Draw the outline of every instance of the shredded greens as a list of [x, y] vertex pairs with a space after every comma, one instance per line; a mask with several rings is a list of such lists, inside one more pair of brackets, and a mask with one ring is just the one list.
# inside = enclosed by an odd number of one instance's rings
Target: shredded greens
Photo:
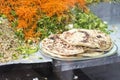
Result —
[[16, 49], [18, 50], [22, 53], [22, 57], [25, 58], [38, 51], [39, 47], [37, 46], [31, 46], [25, 45], [27, 46], [23, 45], [25, 46], [20, 46]]
[[0, 52], [1, 50], [0, 55], [0, 63], [3, 62], [7, 62], [13, 60], [20, 59], [21, 57], [24, 58], [28, 57], [32, 54], [33, 54], [38, 51], [39, 47], [38, 48], [38, 44], [30, 42], [30, 41], [27, 43], [22, 39], [24, 35], [23, 34], [22, 29], [18, 29], [14, 34], [14, 30], [11, 28], [10, 28], [8, 20], [4, 17], [3, 18], [1, 14], [0, 20], [1, 24], [0, 25]]
[[69, 29], [70, 29], [69, 27], [71, 26], [69, 26], [71, 23], [73, 29], [74, 28], [78, 28], [93, 29], [97, 29], [102, 31], [106, 33], [107, 33], [111, 32], [106, 28], [108, 28], [107, 24], [102, 21], [101, 19], [91, 12], [87, 13], [86, 13], [76, 6], [75, 7], [69, 10], [66, 15], [64, 15], [58, 18], [55, 16], [52, 17], [44, 16], [40, 19], [39, 18], [38, 25], [38, 29], [36, 30], [40, 30], [42, 34], [41, 40], [42, 39], [46, 37], [51, 34], [60, 33]]
[[109, 32], [108, 28], [107, 30], [108, 26], [105, 22], [102, 21], [104, 20], [102, 20], [94, 14], [92, 12], [86, 13], [82, 12], [79, 8], [75, 7], [75, 8], [71, 10], [71, 12], [73, 15], [73, 20], [72, 21], [74, 29], [75, 28], [79, 28], [92, 29], [97, 29], [103, 31], [101, 32], [109, 33]]

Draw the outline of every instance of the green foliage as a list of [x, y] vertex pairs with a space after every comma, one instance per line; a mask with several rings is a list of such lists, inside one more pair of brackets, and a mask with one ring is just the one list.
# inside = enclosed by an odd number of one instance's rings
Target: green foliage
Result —
[[109, 32], [107, 29], [108, 26], [98, 17], [94, 14], [92, 12], [86, 13], [76, 6], [77, 7], [75, 7], [68, 11], [66, 15], [63, 15], [59, 17], [54, 16], [52, 17], [45, 16], [41, 17], [41, 18], [38, 22], [38, 29], [36, 29], [42, 33], [41, 36], [42, 34], [41, 39], [42, 39], [50, 35], [51, 34], [61, 33], [62, 32], [66, 30], [70, 29], [68, 25], [71, 24], [73, 25], [73, 28], [77, 28], [92, 29], [98, 29], [106, 33], [110, 33]]
[[39, 49], [39, 47], [37, 46], [32, 47], [34, 46], [30, 47], [32, 46], [27, 46], [23, 45], [25, 46], [20, 46], [16, 49], [19, 51], [20, 51], [23, 57], [24, 58], [25, 58], [38, 51]]
[[12, 23], [11, 21], [11, 25], [13, 28], [17, 27], [18, 23], [17, 19], [16, 21], [15, 19]]
[[13, 17], [17, 16], [15, 11], [13, 10], [10, 11], [10, 12], [12, 16], [15, 16]]
[[59, 20], [56, 16], [52, 17], [44, 16], [38, 21], [38, 29], [36, 30], [39, 30], [42, 34], [41, 39], [42, 39], [50, 35], [51, 34], [60, 33], [68, 29], [65, 28], [66, 23], [67, 25], [66, 18], [64, 16], [60, 17], [60, 18]]
[[0, 17], [4, 18], [3, 19], [7, 18], [7, 16], [3, 14], [0, 14]]
[[1, 59], [4, 55], [4, 53], [0, 53], [0, 57]]
[[101, 0], [86, 0], [87, 4], [97, 3], [101, 2]]
[[73, 20], [73, 27], [75, 28], [79, 28], [92, 29], [98, 29], [106, 33], [108, 33], [107, 27], [108, 28], [107, 24], [106, 24], [98, 17], [91, 12], [87, 13], [85, 13], [78, 8], [76, 6], [73, 10], [72, 8], [71, 14], [72, 13], [74, 17]]
[[23, 31], [22, 29], [17, 29], [19, 30], [15, 31], [15, 35], [21, 40], [24, 40], [24, 36]]

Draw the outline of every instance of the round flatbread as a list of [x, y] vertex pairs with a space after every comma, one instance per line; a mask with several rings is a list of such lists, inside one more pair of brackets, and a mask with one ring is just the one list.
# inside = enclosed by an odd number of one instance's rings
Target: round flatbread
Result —
[[61, 56], [66, 55], [64, 56], [68, 55], [66, 56], [72, 55], [79, 54], [84, 52], [83, 47], [81, 46], [72, 45], [68, 44], [62, 40], [58, 37], [60, 35], [52, 35], [47, 38], [43, 39], [41, 43], [42, 43], [42, 51], [43, 49], [51, 53], [53, 53], [57, 55], [63, 55]]
[[93, 30], [93, 33], [90, 35], [93, 36], [93, 42], [98, 44], [97, 49], [98, 47], [98, 50], [104, 51], [108, 51], [113, 47], [113, 43], [109, 35], [102, 32], [98, 30]]
[[63, 40], [69, 44], [74, 45], [84, 46], [87, 47], [103, 51], [111, 49], [111, 48], [113, 45], [112, 46], [112, 41], [109, 35], [106, 34], [98, 30], [94, 30], [80, 29], [72, 29], [68, 31], [66, 31], [61, 34], [60, 35], [59, 37]]
[[51, 52], [44, 48], [42, 50], [42, 54], [46, 55], [48, 57], [58, 58], [61, 59], [71, 59], [82, 58], [84, 56], [79, 55], [81, 54], [69, 55], [62, 55]]
[[82, 56], [85, 57], [94, 57], [99, 56], [104, 54], [104, 52], [94, 51], [89, 52], [91, 51], [87, 52], [84, 53], [80, 55]]
[[68, 44], [75, 45], [82, 45], [84, 42], [84, 45], [89, 45], [89, 43], [86, 44], [86, 43], [88, 40], [90, 36], [86, 31], [82, 31], [79, 29], [71, 29], [73, 30], [66, 31], [61, 34], [60, 35], [59, 37], [63, 40], [67, 42]]

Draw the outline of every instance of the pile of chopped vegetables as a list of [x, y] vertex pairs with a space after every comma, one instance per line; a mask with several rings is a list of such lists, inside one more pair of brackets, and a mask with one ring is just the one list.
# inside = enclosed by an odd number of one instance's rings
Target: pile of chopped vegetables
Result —
[[79, 7], [83, 9], [87, 12], [86, 6], [85, 5], [85, 1], [83, 0], [1, 0], [0, 5], [0, 13], [6, 15], [10, 22], [11, 22], [11, 26], [13, 26], [16, 31], [21, 31], [23, 32], [23, 36], [22, 37], [26, 40], [31, 40], [36, 41], [33, 39], [35, 39], [39, 37], [43, 34], [40, 30], [39, 32], [37, 26], [37, 21], [43, 17], [43, 15], [49, 16], [50, 17], [57, 16], [57, 18], [63, 16], [61, 15], [66, 15], [68, 10], [71, 8], [69, 7], [75, 7], [73, 6], [77, 3], [79, 6]]
[[17, 59], [21, 57], [22, 58], [29, 56], [31, 53], [35, 53], [38, 49], [37, 45], [29, 45], [23, 42], [20, 42], [22, 41], [18, 39], [13, 30], [9, 25], [9, 24], [8, 20], [1, 17], [0, 18], [0, 63], [5, 62], [6, 62]]
[[[16, 34], [19, 38], [24, 40], [26, 41], [30, 40], [36, 42], [52, 33], [57, 33], [62, 32], [65, 30], [67, 30], [65, 26], [72, 22], [77, 23], [81, 28], [81, 25], [84, 26], [82, 22], [82, 25], [81, 22], [77, 21], [78, 22], [73, 21], [75, 17], [76, 18], [81, 18], [82, 14], [83, 12], [83, 17], [86, 16], [84, 17], [89, 16], [90, 18], [91, 14], [94, 16], [92, 13], [89, 13], [89, 8], [88, 10], [87, 4], [89, 4], [95, 2], [99, 2], [102, 0], [1, 0], [0, 5], [0, 14], [5, 15], [11, 23], [12, 29], [13, 27]], [[75, 16], [74, 13], [74, 7], [75, 8], [77, 8], [81, 10], [79, 13], [80, 13], [80, 16], [77, 12]], [[83, 18], [81, 19], [85, 20]], [[86, 21], [88, 21], [87, 18]], [[100, 27], [99, 24], [98, 27]], [[73, 12], [71, 12], [72, 10]], [[86, 28], [86, 25], [85, 26]], [[49, 32], [46, 32], [47, 31]]]
[[[0, 48], [5, 48], [1, 45], [9, 45], [7, 49], [4, 50], [12, 50], [14, 51], [10, 53], [9, 51], [0, 53], [0, 62], [4, 62], [3, 59], [7, 59], [4, 61], [8, 61], [19, 56], [21, 54], [25, 56], [25, 57], [38, 50], [38, 46], [35, 45], [33, 46], [34, 43], [37, 43], [44, 38], [50, 35], [51, 34], [60, 33], [69, 29], [74, 28], [79, 28], [94, 29], [98, 29], [104, 32], [108, 33], [107, 26], [103, 21], [92, 13], [87, 6], [89, 4], [99, 2], [102, 0], [1, 0], [0, 3], [0, 41]], [[2, 41], [1, 39], [3, 38], [4, 34], [8, 34], [4, 31], [8, 30], [7, 32], [11, 34], [5, 35], [5, 37], [9, 38], [9, 41], [5, 40]], [[5, 20], [8, 19], [6, 26], [5, 23], [3, 26], [3, 22]], [[9, 52], [9, 59], [5, 57], [7, 56]], [[27, 41], [30, 44], [26, 44]], [[2, 20], [4, 18], [5, 18], [3, 21]], [[11, 44], [14, 43], [15, 45]], [[10, 45], [10, 49], [9, 48]]]
[[19, 46], [19, 41], [16, 37], [15, 39], [16, 35], [15, 37], [13, 30], [8, 26], [9, 21], [8, 23], [7, 19], [4, 19], [0, 17], [0, 62], [5, 62], [11, 60], [12, 60], [14, 54], [14, 56], [19, 56], [19, 51], [15, 50], [17, 49], [15, 48]]

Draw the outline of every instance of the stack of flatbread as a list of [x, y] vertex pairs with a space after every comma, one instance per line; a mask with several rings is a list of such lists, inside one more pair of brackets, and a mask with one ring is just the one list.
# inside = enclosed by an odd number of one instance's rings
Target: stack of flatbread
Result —
[[94, 30], [80, 29], [71, 29], [71, 30], [63, 32], [62, 34], [55, 34], [51, 35], [47, 38], [43, 39], [41, 43], [42, 45], [41, 49], [43, 52], [55, 57], [62, 58], [66, 58], [83, 57], [90, 57], [97, 56], [101, 55], [110, 50], [113, 46], [112, 40], [111, 40], [110, 36], [98, 30]]

